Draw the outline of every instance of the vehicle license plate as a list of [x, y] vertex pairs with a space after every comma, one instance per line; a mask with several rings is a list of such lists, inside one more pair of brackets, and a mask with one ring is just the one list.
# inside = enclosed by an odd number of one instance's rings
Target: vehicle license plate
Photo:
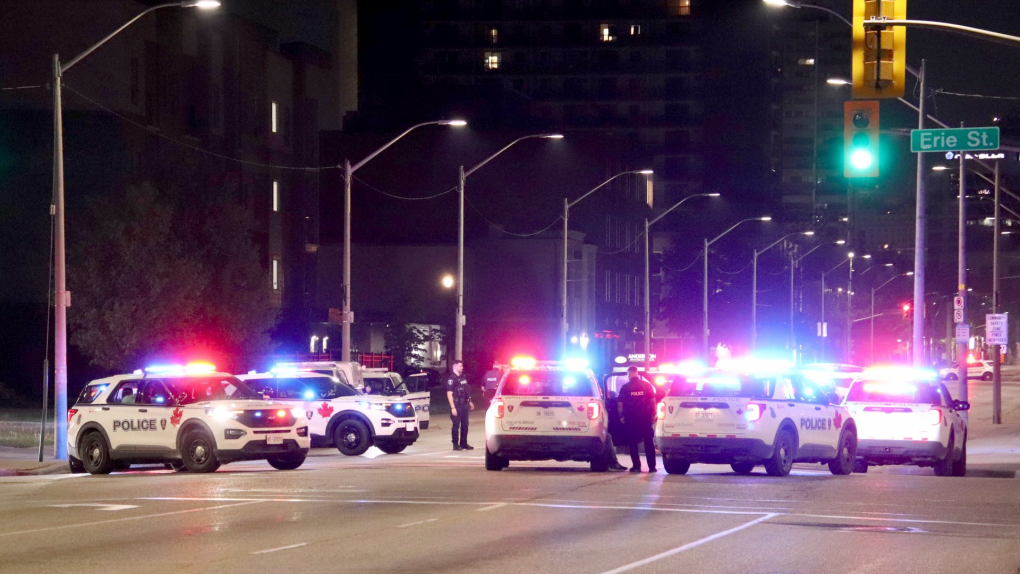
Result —
[[283, 437], [279, 435], [267, 435], [267, 445], [283, 445]]
[[710, 412], [695, 412], [695, 420], [707, 420], [709, 421], [714, 420], [714, 413]]
[[415, 430], [415, 423], [406, 423], [406, 431], [411, 432]]

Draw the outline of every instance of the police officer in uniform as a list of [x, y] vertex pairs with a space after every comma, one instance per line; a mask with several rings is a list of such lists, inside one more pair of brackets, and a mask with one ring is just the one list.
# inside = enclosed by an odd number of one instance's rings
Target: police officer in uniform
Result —
[[498, 361], [494, 361], [492, 369], [486, 372], [483, 377], [484, 398], [488, 401], [491, 401], [495, 393], [496, 388], [502, 376], [502, 370], [501, 365]]
[[463, 362], [458, 360], [453, 362], [445, 384], [448, 399], [451, 409], [451, 417], [452, 423], [451, 432], [454, 451], [475, 449], [467, 441], [470, 410], [474, 410], [470, 389], [466, 379], [463, 375]]
[[633, 466], [630, 472], [640, 472], [641, 468], [638, 445], [643, 442], [650, 474], [656, 472], [656, 456], [653, 438], [654, 434], [653, 426], [656, 414], [656, 391], [653, 385], [641, 378], [636, 367], [629, 367], [628, 372], [628, 382], [622, 386], [619, 392], [618, 407], [630, 451]]

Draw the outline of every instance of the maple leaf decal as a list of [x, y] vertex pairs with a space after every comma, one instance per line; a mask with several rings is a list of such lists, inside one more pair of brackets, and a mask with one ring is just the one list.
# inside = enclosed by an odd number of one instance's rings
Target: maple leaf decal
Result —
[[324, 402], [319, 408], [317, 412], [324, 418], [329, 418], [331, 414], [332, 414], [334, 410], [328, 403]]
[[838, 411], [837, 410], [833, 419], [833, 423], [836, 429], [840, 428], [842, 424], [842, 414]]
[[172, 425], [176, 427], [180, 424], [183, 414], [182, 408], [178, 407], [173, 411], [171, 418], [170, 416], [170, 421]]

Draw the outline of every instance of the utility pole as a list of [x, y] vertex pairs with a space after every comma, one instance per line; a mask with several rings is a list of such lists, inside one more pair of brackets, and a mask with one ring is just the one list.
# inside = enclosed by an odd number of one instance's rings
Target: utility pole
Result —
[[[965, 152], [959, 151], [958, 228], [958, 297], [963, 301], [962, 320], [960, 324], [967, 325], [966, 257], [966, 219]], [[968, 401], [967, 372], [968, 337], [962, 337], [963, 333], [958, 333], [956, 338], [957, 342], [958, 377], [959, 384], [958, 399], [964, 401]], [[963, 417], [968, 419], [967, 412], [963, 411]]]
[[463, 329], [466, 323], [464, 313], [464, 237], [465, 231], [464, 227], [465, 215], [465, 193], [466, 175], [462, 164], [459, 168], [458, 183], [458, 200], [459, 204], [458, 235], [457, 290], [457, 307], [455, 319], [455, 345], [454, 360], [460, 362], [463, 358]]
[[[996, 161], [994, 165], [994, 226], [993, 249], [993, 289], [992, 293], [993, 299], [993, 313], [999, 313], [1000, 307], [1000, 294], [999, 290], [1000, 272], [999, 258], [1001, 229], [1000, 224], [1000, 162]], [[1000, 363], [1001, 345], [993, 345], [993, 367], [992, 424], [1002, 424], [1001, 415], [1001, 367]]]
[[[915, 243], [913, 308], [914, 320], [912, 326], [912, 362], [915, 367], [921, 367], [925, 364], [924, 343], [924, 320], [917, 313], [922, 313], [925, 303], [926, 227], [926, 198], [924, 161], [925, 153], [917, 153], [916, 170], [915, 231]], [[920, 68], [917, 75], [919, 83], [918, 129], [924, 129], [924, 121], [926, 61], [922, 60]]]

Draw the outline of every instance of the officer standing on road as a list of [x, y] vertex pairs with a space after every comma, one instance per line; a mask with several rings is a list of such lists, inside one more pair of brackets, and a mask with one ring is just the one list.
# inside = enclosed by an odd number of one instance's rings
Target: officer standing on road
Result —
[[638, 445], [643, 442], [650, 474], [656, 472], [656, 456], [653, 438], [654, 434], [653, 425], [655, 421], [656, 403], [655, 398], [656, 394], [655, 387], [640, 377], [636, 367], [629, 367], [628, 372], [628, 382], [622, 386], [619, 392], [618, 407], [629, 447], [633, 466], [630, 472], [640, 472], [641, 468]]
[[463, 375], [463, 362], [458, 360], [453, 362], [445, 384], [448, 399], [451, 409], [452, 426], [451, 431], [454, 451], [465, 450], [473, 450], [474, 447], [470, 446], [467, 441], [469, 422], [469, 412], [475, 408], [470, 395], [470, 388], [466, 379]]

